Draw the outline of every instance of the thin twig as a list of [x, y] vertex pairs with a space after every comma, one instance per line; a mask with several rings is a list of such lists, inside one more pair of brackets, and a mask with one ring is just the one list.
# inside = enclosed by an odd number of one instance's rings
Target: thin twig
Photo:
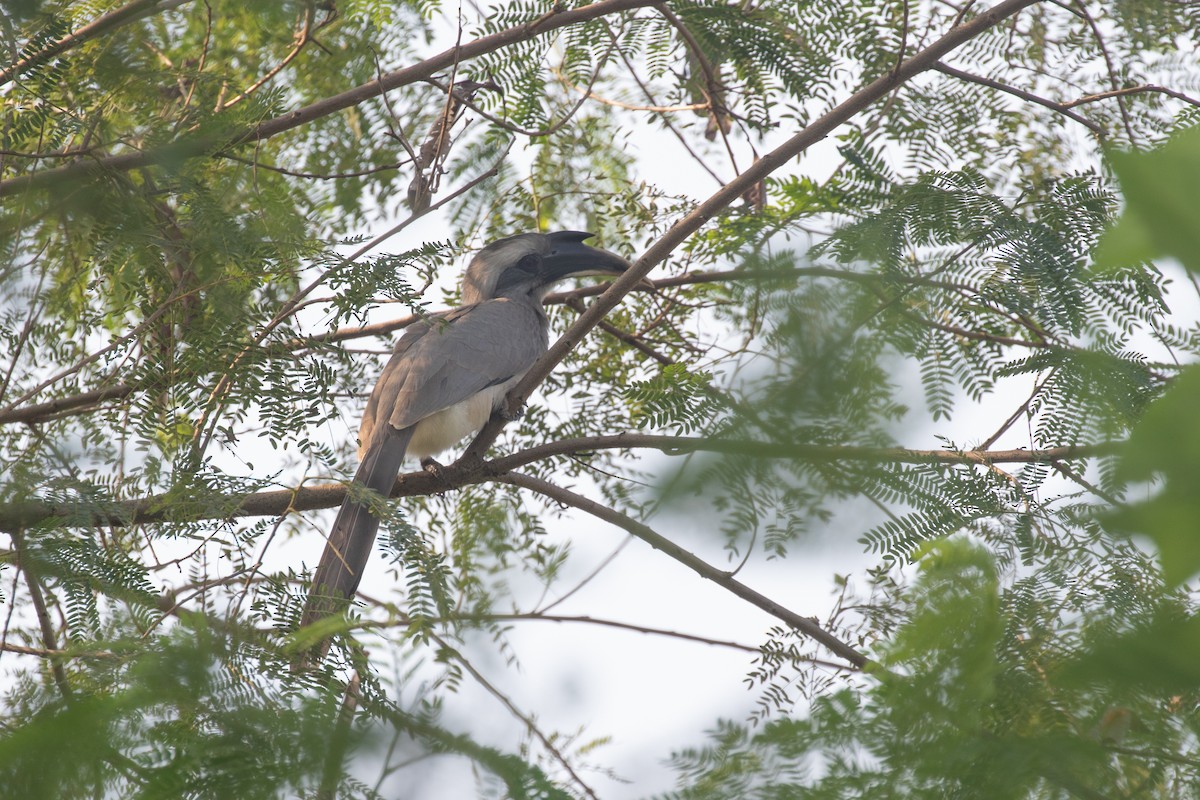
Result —
[[582, 779], [566, 757], [558, 748], [550, 737], [543, 733], [531, 717], [522, 712], [510, 698], [491, 683], [459, 652], [437, 634], [429, 633], [430, 637], [455, 659], [483, 688], [500, 702], [509, 712], [523, 723], [528, 731], [537, 738], [551, 755], [564, 769], [579, 788], [593, 800], [600, 800], [593, 789]]
[[[40, 629], [43, 645], [46, 651], [54, 653], [59, 651], [56, 633], [49, 614], [36, 569], [33, 564], [34, 558], [28, 553], [27, 544], [23, 532], [14, 530], [11, 535], [17, 558], [17, 565], [25, 577], [25, 581]], [[70, 699], [72, 694], [61, 658], [56, 655], [48, 657], [54, 681], [64, 699]]]
[[1104, 137], [1104, 127], [1069, 109], [1081, 101], [1070, 103], [1059, 103], [993, 79], [959, 70], [940, 62], [934, 67], [937, 71], [954, 78], [995, 89], [1019, 98], [1045, 107], [1063, 115], [1085, 126], [1099, 136]]
[[264, 169], [285, 175], [304, 179], [327, 180], [334, 180], [361, 177], [386, 171], [398, 169], [409, 162], [408, 160], [385, 164], [361, 170], [341, 173], [317, 173], [301, 172], [263, 163], [255, 159], [248, 159], [229, 153], [220, 153], [219, 157], [254, 167], [256, 169]]
[[315, 7], [311, 4], [306, 4], [302, 13], [302, 21], [300, 29], [295, 38], [293, 48], [276, 66], [269, 70], [250, 86], [246, 89], [227, 101], [222, 99], [214, 111], [219, 112], [226, 110], [241, 101], [247, 98], [273, 78], [289, 65], [311, 40], [312, 27], [315, 14]]
[[611, 508], [533, 476], [513, 472], [500, 477], [500, 481], [533, 491], [588, 513], [625, 530], [706, 578], [819, 642], [832, 652], [860, 669], [868, 664], [868, 657], [823, 629], [814, 619], [800, 615], [734, 579], [728, 573], [714, 567], [656, 532], [648, 526]]
[[1150, 84], [1143, 84], [1138, 86], [1123, 88], [1085, 96], [1063, 104], [1063, 108], [1069, 109], [1081, 105], [1124, 96], [1142, 93], [1160, 93], [1182, 101], [1193, 106], [1200, 107], [1200, 99], [1194, 98], [1182, 92], [1158, 85]]

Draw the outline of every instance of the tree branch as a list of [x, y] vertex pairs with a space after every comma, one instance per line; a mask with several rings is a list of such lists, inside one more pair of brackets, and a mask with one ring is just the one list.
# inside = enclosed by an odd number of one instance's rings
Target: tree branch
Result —
[[1104, 136], [1104, 127], [1069, 109], [1080, 101], [1066, 104], [1053, 101], [1026, 91], [992, 79], [959, 70], [940, 62], [935, 65], [936, 70], [948, 76], [998, 90], [1027, 101], [1037, 104], [1061, 114], [1085, 126], [1100, 137]]
[[622, 433], [613, 435], [568, 439], [536, 446], [486, 462], [489, 470], [502, 473], [553, 456], [575, 454], [604, 449], [653, 449], [672, 455], [705, 452], [750, 456], [768, 459], [788, 459], [806, 461], [859, 461], [885, 463], [926, 463], [952, 465], [1011, 463], [1047, 463], [1108, 455], [1118, 452], [1121, 443], [1115, 442], [1083, 446], [1068, 446], [1038, 450], [947, 450], [846, 446], [691, 437], [666, 436], [651, 434]]
[[[0, 652], [10, 652], [15, 654], [32, 656], [40, 658], [51, 659], [79, 658], [90, 659], [111, 659], [119, 657], [114, 653], [106, 651], [79, 651], [59, 649], [36, 648], [4, 642], [0, 642]], [[720, 644], [718, 641], [713, 644]]]
[[598, 800], [596, 793], [582, 778], [563, 753], [555, 744], [555, 737], [547, 736], [536, 723], [533, 717], [522, 712], [513, 700], [485, 677], [472, 663], [447, 641], [436, 634], [430, 633], [430, 637], [474, 678], [476, 682], [497, 700], [537, 738], [550, 755], [554, 758], [586, 796], [594, 800]]
[[133, 386], [122, 383], [20, 408], [15, 408], [0, 412], [0, 424], [20, 422], [31, 423], [45, 420], [59, 414], [93, 406], [108, 400], [124, 398], [134, 392]]
[[[613, 308], [656, 266], [716, 215], [761, 181], [840, 126], [914, 76], [933, 68], [944, 55], [1039, 0], [1005, 0], [977, 17], [952, 29], [938, 40], [897, 67], [877, 78], [772, 151], [768, 152], [680, 220], [650, 246], [637, 262], [613, 283], [542, 356], [509, 394], [508, 408], [519, 408], [533, 391], [599, 321]], [[464, 453], [464, 458], [480, 459], [497, 436], [506, 421], [494, 416]]]
[[[806, 277], [822, 277], [864, 284], [878, 283], [915, 285], [952, 290], [976, 292], [977, 288], [966, 284], [956, 284], [921, 276], [888, 276], [822, 267], [797, 267], [789, 269], [739, 269], [724, 271], [696, 271], [659, 279], [649, 279], [633, 287], [633, 291], [655, 291], [666, 288], [732, 281], [783, 281]], [[0, 411], [0, 424], [39, 422], [69, 413], [85, 413], [104, 401], [123, 398], [136, 391], [136, 387], [122, 383], [20, 408], [14, 407]], [[388, 334], [405, 328], [417, 320], [417, 316], [410, 314], [387, 321], [361, 326], [349, 326], [325, 333], [295, 339], [286, 343], [288, 351], [303, 350], [317, 345]], [[603, 294], [612, 282], [602, 282], [567, 291], [551, 293], [543, 300], [546, 305], [570, 304], [577, 300]], [[477, 177], [470, 185], [476, 185]]]
[[499, 479], [504, 482], [539, 493], [564, 504], [572, 506], [623, 529], [691, 569], [700, 575], [784, 622], [791, 627], [819, 642], [832, 652], [861, 670], [870, 661], [865, 655], [826, 631], [813, 619], [798, 614], [736, 580], [728, 573], [714, 567], [643, 524], [615, 510], [540, 479], [518, 473], [509, 473]]
[[1160, 93], [1181, 101], [1196, 107], [1200, 107], [1200, 101], [1182, 92], [1158, 85], [1144, 84], [1138, 86], [1116, 89], [1105, 92], [1084, 96], [1064, 104], [1064, 108], [1069, 109], [1081, 105], [1101, 101], [1106, 99], [1117, 98], [1140, 93]]
[[[541, 621], [559, 623], [581, 623], [615, 628], [644, 634], [668, 637], [714, 646], [727, 648], [755, 654], [761, 653], [761, 648], [727, 640], [720, 640], [673, 630], [652, 627], [585, 615], [556, 615], [536, 613], [527, 613], [475, 615], [454, 617], [449, 621], [493, 621], [508, 622]], [[845, 666], [826, 662], [830, 666], [841, 667]]]
[[[12, 64], [0, 71], [0, 86], [4, 86], [21, 74], [37, 64], [59, 55], [67, 50], [114, 29], [133, 22], [152, 13], [163, 0], [135, 0], [106, 14], [105, 14], [38, 51]], [[161, 10], [166, 10], [182, 5], [191, 0], [170, 0]]]
[[[25, 538], [21, 533], [13, 531], [12, 535], [14, 547], [17, 552], [17, 565], [24, 575], [27, 587], [39, 626], [45, 651], [49, 654], [59, 652], [56, 633], [48, 611], [37, 572], [33, 565], [34, 559], [28, 553]], [[57, 688], [64, 699], [70, 699], [72, 694], [61, 657], [57, 655], [48, 655], [52, 675]]]
[[206, 153], [218, 154], [234, 146], [263, 140], [351, 107], [396, 88], [432, 78], [436, 73], [453, 65], [556, 30], [610, 14], [653, 5], [657, 0], [603, 0], [580, 8], [564, 10], [560, 7], [536, 19], [446, 50], [419, 63], [381, 75], [377, 79], [245, 129], [230, 137], [217, 140], [206, 136], [181, 139], [161, 147], [77, 162], [0, 181], [0, 198], [33, 188], [40, 188], [68, 181], [79, 181], [110, 171], [125, 171], [199, 156]]
[[[766, 458], [828, 462], [841, 460], [883, 463], [926, 463], [952, 465], [1015, 463], [1049, 463], [1114, 454], [1121, 447], [1119, 442], [1034, 450], [960, 451], [777, 443], [626, 433], [570, 439], [540, 445], [489, 461], [464, 458], [443, 467], [439, 477], [422, 469], [399, 476], [390, 496], [398, 497], [431, 495], [501, 478], [507, 472], [550, 457], [592, 452], [603, 449], [654, 449], [671, 455], [706, 452]], [[278, 515], [335, 507], [343, 503], [346, 485], [337, 483], [251, 493], [241, 497], [223, 496], [229, 502], [221, 509], [209, 508], [197, 511], [193, 504], [182, 504], [179, 493], [112, 502], [106, 505], [33, 500], [0, 507], [0, 531], [17, 531], [52, 520], [68, 526], [113, 525], [117, 526]]]

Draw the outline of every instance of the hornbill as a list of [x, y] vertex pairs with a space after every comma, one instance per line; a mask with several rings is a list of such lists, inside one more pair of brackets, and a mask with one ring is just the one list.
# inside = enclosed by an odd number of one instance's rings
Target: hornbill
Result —
[[[424, 461], [480, 429], [548, 346], [548, 321], [541, 304], [552, 285], [569, 277], [592, 274], [620, 274], [630, 263], [613, 253], [582, 244], [592, 234], [570, 231], [545, 234], [529, 233], [508, 237], [487, 245], [474, 256], [463, 277], [461, 307], [428, 316], [407, 327], [368, 399], [359, 434], [360, 465], [352, 481], [386, 497], [390, 494], [404, 458], [410, 456]], [[355, 594], [380, 522], [351, 491], [340, 508], [314, 576], [301, 625], [311, 624], [344, 606]]]

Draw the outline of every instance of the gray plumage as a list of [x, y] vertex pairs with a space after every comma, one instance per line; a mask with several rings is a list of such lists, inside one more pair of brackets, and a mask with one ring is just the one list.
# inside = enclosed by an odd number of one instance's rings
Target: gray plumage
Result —
[[[453, 429], [466, 428], [447, 442], [431, 441], [429, 434], [409, 444], [409, 453], [421, 459], [447, 448], [472, 430], [479, 429], [493, 410], [477, 400], [475, 414], [461, 413], [460, 403], [483, 393], [498, 393], [501, 397], [532, 365], [548, 346], [547, 320], [540, 306], [505, 297], [450, 311], [418, 323], [400, 339], [366, 406], [360, 433], [360, 457], [382, 422], [400, 431], [438, 414]], [[455, 424], [477, 421], [480, 412], [484, 419], [477, 425]]]
[[[406, 456], [424, 460], [479, 430], [548, 346], [548, 323], [541, 299], [555, 282], [576, 275], [622, 272], [629, 263], [612, 253], [581, 244], [590, 234], [568, 231], [548, 234], [520, 234], [491, 244], [476, 253], [463, 278], [463, 307], [430, 316], [410, 325], [398, 342], [367, 403], [360, 430], [360, 463], [353, 482], [388, 497]], [[354, 595], [376, 537], [379, 521], [351, 491], [340, 508], [315, 574], [301, 624], [307, 625], [339, 609]]]

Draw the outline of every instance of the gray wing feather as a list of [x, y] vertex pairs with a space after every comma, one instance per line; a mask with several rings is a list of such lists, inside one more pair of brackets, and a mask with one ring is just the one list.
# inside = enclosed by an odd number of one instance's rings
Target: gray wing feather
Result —
[[[394, 392], [387, 384], [394, 380], [396, 372], [403, 369], [402, 365], [407, 352], [435, 326], [440, 324], [442, 320], [463, 309], [455, 309], [451, 311], [434, 315], [409, 325], [394, 346], [393, 353], [376, 383], [366, 405], [360, 425], [358, 454], [361, 462], [365, 455], [380, 416], [381, 401], [386, 400], [383, 407], [388, 409], [388, 403], [394, 402]], [[382, 417], [385, 421], [390, 412], [384, 411]]]
[[401, 337], [368, 402], [360, 434], [361, 445], [366, 448], [373, 437], [375, 428], [385, 421], [395, 430], [408, 428], [428, 416], [465, 400], [482, 390], [524, 373], [546, 349], [548, 341], [545, 319], [538, 307], [501, 298], [457, 309], [415, 324]]

